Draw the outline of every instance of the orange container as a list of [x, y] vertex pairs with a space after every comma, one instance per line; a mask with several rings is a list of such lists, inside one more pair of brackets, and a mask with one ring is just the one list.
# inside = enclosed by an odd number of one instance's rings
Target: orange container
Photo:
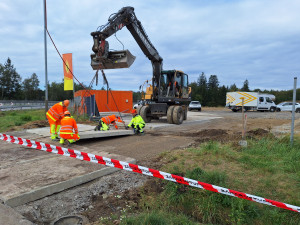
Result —
[[[81, 100], [81, 107], [85, 106], [84, 99], [84, 97], [88, 97], [92, 95], [95, 95], [95, 99], [99, 112], [118, 112], [116, 111], [127, 113], [132, 109], [133, 105], [133, 92], [131, 91], [117, 91], [95, 90], [91, 90], [87, 91], [85, 90], [82, 90], [75, 92], [75, 98], [80, 96]], [[78, 110], [81, 111], [83, 110]]]

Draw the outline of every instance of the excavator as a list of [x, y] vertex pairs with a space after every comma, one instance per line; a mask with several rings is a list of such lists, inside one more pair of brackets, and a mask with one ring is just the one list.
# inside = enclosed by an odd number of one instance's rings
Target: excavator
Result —
[[91, 33], [93, 40], [93, 44], [91, 58], [91, 67], [95, 70], [129, 68], [135, 60], [135, 56], [132, 55], [129, 50], [110, 51], [107, 39], [125, 26], [129, 31], [147, 58], [151, 61], [153, 70], [152, 83], [147, 88], [144, 96], [143, 103], [138, 109], [138, 112], [147, 124], [153, 119], [158, 119], [166, 115], [168, 123], [173, 124], [182, 124], [183, 120], [187, 119], [188, 104], [191, 100], [191, 89], [188, 85], [188, 75], [179, 70], [162, 70], [163, 59], [151, 42], [142, 25], [135, 15], [133, 7], [124, 7], [117, 12], [118, 13], [111, 14], [106, 24], [98, 27], [96, 31]]

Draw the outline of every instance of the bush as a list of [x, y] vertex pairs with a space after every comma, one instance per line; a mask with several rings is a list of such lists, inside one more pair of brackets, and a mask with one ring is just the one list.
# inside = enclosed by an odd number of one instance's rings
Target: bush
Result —
[[29, 115], [24, 115], [20, 117], [21, 121], [24, 121], [29, 122], [27, 121], [32, 121], [32, 117]]

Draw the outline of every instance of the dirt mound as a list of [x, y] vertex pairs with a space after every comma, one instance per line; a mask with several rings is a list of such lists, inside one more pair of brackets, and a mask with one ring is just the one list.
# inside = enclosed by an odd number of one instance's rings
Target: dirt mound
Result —
[[195, 143], [192, 145], [196, 145], [195, 146], [201, 143], [203, 143], [209, 141], [218, 141], [224, 143], [225, 143], [235, 138], [226, 130], [220, 129], [205, 129], [191, 134], [190, 132], [189, 136], [196, 137]]
[[259, 128], [257, 129], [251, 130], [247, 132], [247, 134], [253, 136], [253, 135], [256, 136], [264, 136], [269, 134], [270, 132], [261, 128]]
[[49, 126], [49, 125], [48, 121], [44, 120], [40, 120], [38, 121], [34, 121], [27, 123], [21, 127], [24, 129], [29, 129], [38, 128], [45, 127]]
[[228, 134], [226, 130], [218, 129], [206, 129], [195, 133], [192, 135], [191, 136], [195, 137], [199, 136], [204, 137], [210, 137], [219, 136], [226, 135]]

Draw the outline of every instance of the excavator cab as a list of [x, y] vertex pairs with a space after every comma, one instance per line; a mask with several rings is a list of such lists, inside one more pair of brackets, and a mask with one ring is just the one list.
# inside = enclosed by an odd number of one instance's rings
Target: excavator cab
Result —
[[99, 33], [94, 31], [91, 35], [93, 36], [94, 44], [92, 48], [94, 54], [91, 54], [91, 68], [92, 66], [93, 70], [106, 69], [108, 69], [129, 68], [135, 60], [136, 57], [131, 54], [129, 50], [109, 51], [109, 44], [108, 42], [104, 40], [100, 40]]
[[161, 73], [159, 88], [159, 94], [161, 97], [178, 98], [189, 98], [189, 97], [188, 76], [181, 71], [177, 70], [163, 70]]

